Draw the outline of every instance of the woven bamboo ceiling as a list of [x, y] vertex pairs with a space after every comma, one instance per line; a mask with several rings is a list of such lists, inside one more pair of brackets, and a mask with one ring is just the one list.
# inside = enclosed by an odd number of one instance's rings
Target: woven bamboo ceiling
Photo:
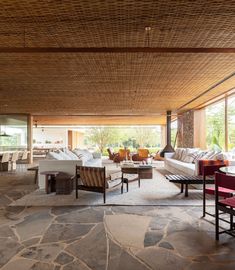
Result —
[[[30, 113], [39, 117], [64, 115], [75, 116], [86, 116], [87, 122], [95, 115], [97, 121], [99, 115], [112, 119], [119, 119], [118, 123], [127, 122], [127, 116], [131, 116], [129, 122], [135, 124], [135, 115], [139, 123], [149, 117], [149, 124], [163, 123], [166, 110], [171, 110], [175, 113], [190, 109], [235, 87], [235, 1], [221, 0], [188, 1], [184, 0], [136, 1], [101, 1], [96, 0], [88, 1], [50, 1], [6, 0], [0, 2], [0, 113]], [[150, 52], [147, 48], [159, 48]], [[139, 48], [134, 53], [131, 48]], [[63, 50], [72, 47], [71, 51]], [[87, 52], [86, 48], [94, 48]], [[152, 29], [146, 31], [146, 26]], [[37, 48], [33, 52], [30, 48]]]

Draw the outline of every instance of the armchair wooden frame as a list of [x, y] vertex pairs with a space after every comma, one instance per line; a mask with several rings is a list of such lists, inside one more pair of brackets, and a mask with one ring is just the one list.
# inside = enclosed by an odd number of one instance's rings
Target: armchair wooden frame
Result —
[[[106, 191], [108, 188], [108, 180], [110, 180], [110, 177], [106, 178], [106, 172], [105, 167], [98, 167], [78, 166], [77, 164], [76, 169], [75, 176], [75, 180], [76, 200], [78, 197], [78, 190], [83, 190], [93, 192], [102, 193], [103, 195], [103, 200], [105, 204], [106, 202]], [[117, 183], [119, 184], [112, 186], [115, 187], [117, 186], [121, 183]], [[79, 184], [79, 180], [81, 183], [83, 184]]]

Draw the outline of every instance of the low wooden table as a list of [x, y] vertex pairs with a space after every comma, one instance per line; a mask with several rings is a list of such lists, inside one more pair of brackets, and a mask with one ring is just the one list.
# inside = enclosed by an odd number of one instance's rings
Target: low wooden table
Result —
[[[122, 186], [121, 191], [123, 194], [123, 184], [125, 183], [127, 187], [127, 193], [129, 189], [129, 182], [133, 181], [138, 180], [138, 185], [140, 188], [140, 180], [143, 179], [152, 179], [152, 171], [153, 167], [149, 165], [147, 166], [137, 165], [132, 166], [134, 167], [130, 166], [131, 167], [125, 166], [121, 166], [122, 178]], [[130, 179], [124, 177], [124, 174], [137, 174], [138, 176], [138, 177], [132, 180], [128, 180]]]
[[56, 191], [56, 187], [55, 178], [60, 172], [58, 171], [45, 171], [40, 173], [42, 174], [40, 175], [45, 175], [45, 190], [48, 195], [50, 192], [54, 192]]
[[[172, 175], [167, 175], [165, 176], [167, 180], [169, 180], [171, 182], [181, 184], [181, 193], [183, 193], [184, 191], [184, 186], [185, 184], [185, 197], [188, 197], [188, 185], [191, 184], [203, 184], [203, 179], [199, 176], [190, 176], [180, 175], [176, 175], [170, 174]], [[205, 182], [207, 184], [214, 184], [214, 179], [206, 179]]]

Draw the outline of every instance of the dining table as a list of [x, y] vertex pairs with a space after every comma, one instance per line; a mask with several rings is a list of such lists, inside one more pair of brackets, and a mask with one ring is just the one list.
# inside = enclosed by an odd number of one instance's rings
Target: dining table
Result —
[[227, 166], [225, 167], [221, 167], [219, 170], [224, 173], [228, 175], [235, 176], [235, 166]]

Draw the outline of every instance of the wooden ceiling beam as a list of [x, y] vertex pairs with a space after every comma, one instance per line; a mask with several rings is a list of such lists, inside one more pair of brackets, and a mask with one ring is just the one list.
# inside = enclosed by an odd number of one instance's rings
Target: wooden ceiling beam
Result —
[[235, 48], [192, 48], [160, 47], [0, 47], [0, 53], [235, 53]]

